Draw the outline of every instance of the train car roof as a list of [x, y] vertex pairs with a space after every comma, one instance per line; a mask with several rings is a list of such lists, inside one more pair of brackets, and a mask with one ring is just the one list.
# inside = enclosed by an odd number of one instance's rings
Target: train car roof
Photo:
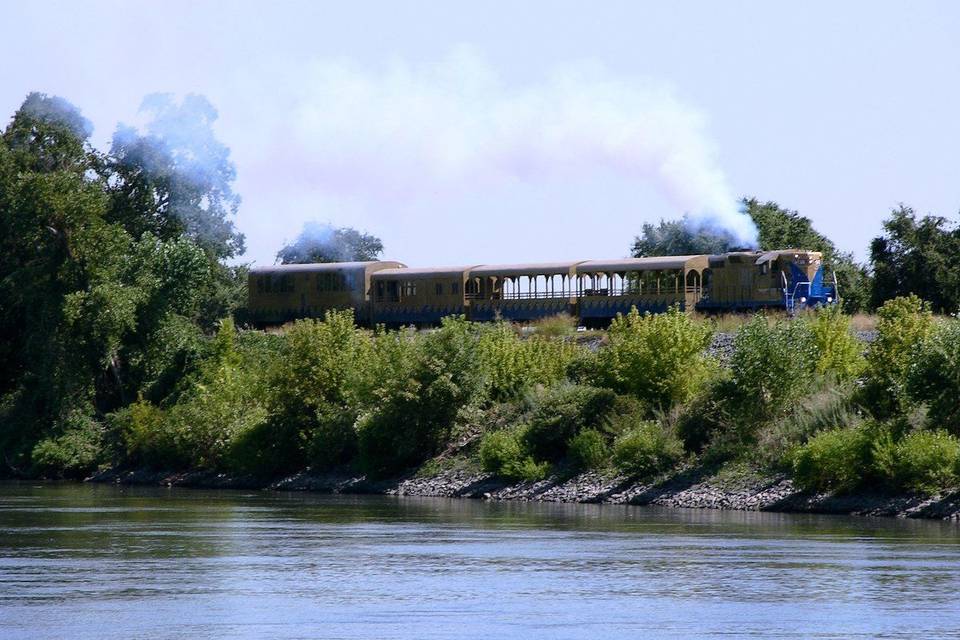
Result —
[[402, 268], [386, 269], [373, 274], [373, 278], [377, 279], [392, 278], [416, 278], [445, 277], [462, 276], [467, 272], [474, 268], [474, 266], [450, 266], [446, 267], [430, 267], [414, 268], [406, 267]]
[[470, 276], [521, 275], [545, 275], [568, 274], [573, 268], [582, 263], [582, 261], [568, 262], [533, 263], [519, 264], [487, 265], [481, 265], [470, 269]]
[[251, 273], [285, 273], [346, 271], [355, 270], [364, 271], [374, 268], [378, 270], [406, 267], [403, 263], [392, 261], [367, 261], [365, 262], [340, 262], [295, 264], [260, 266], [251, 268]]
[[688, 255], [684, 256], [669, 256], [634, 258], [615, 260], [594, 260], [582, 262], [577, 265], [577, 272], [618, 272], [648, 270], [681, 269], [692, 259], [707, 257], [702, 255]]

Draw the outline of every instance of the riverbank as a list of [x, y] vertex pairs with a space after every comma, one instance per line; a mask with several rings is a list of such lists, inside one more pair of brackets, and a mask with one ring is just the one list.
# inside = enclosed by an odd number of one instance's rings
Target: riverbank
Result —
[[488, 474], [465, 468], [454, 468], [397, 479], [374, 481], [349, 473], [312, 473], [307, 471], [278, 479], [266, 480], [248, 476], [215, 473], [206, 471], [171, 473], [147, 471], [106, 471], [89, 478], [88, 482], [151, 486], [169, 486], [212, 489], [257, 489], [277, 491], [306, 491], [341, 494], [369, 494], [477, 499], [497, 501], [519, 501], [651, 505], [678, 508], [714, 509], [960, 520], [960, 490], [934, 496], [861, 492], [841, 495], [821, 494], [799, 491], [788, 476], [763, 474], [739, 467], [716, 470], [691, 468], [653, 482], [641, 482], [619, 475], [590, 472], [564, 478], [555, 476], [536, 482], [509, 483]]

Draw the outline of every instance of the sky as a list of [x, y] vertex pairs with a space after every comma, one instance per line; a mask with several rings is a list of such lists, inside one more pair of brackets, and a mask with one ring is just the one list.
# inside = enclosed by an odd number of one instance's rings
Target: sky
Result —
[[385, 257], [418, 266], [624, 257], [643, 223], [689, 215], [717, 224], [744, 238], [751, 234], [735, 204], [743, 196], [775, 201], [812, 219], [816, 228], [861, 260], [890, 210], [901, 203], [957, 221], [960, 204], [960, 2], [594, 2], [211, 2], [16, 2], [0, 0], [4, 37], [0, 43], [0, 116], [9, 119], [30, 90], [59, 95], [75, 103], [94, 124], [93, 144], [106, 149], [118, 123], [142, 124], [141, 100], [151, 93], [202, 94], [219, 110], [215, 133], [229, 148], [237, 169], [235, 189], [243, 199], [235, 224], [246, 236], [245, 262], [268, 265], [307, 220], [355, 227], [383, 238]]

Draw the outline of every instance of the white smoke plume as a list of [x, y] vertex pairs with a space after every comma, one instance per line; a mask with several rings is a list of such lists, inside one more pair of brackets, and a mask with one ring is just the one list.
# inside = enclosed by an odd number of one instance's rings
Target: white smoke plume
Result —
[[272, 139], [275, 150], [265, 152], [265, 158], [294, 155], [303, 159], [298, 168], [321, 191], [348, 196], [375, 192], [395, 199], [506, 180], [535, 180], [544, 176], [576, 179], [577, 173], [600, 168], [655, 187], [696, 225], [725, 230], [740, 246], [755, 246], [758, 233], [750, 217], [741, 211], [706, 131], [705, 118], [695, 109], [679, 100], [670, 89], [640, 79], [619, 76], [593, 65], [567, 67], [536, 83], [509, 85], [479, 56], [462, 49], [436, 66], [416, 67], [397, 62], [376, 73], [345, 62], [320, 61], [298, 74], [299, 95], [292, 104], [292, 121], [285, 122], [286, 135]]

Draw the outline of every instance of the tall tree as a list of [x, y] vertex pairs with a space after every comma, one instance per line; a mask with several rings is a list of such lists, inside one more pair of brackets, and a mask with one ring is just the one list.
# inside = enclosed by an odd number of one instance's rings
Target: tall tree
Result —
[[671, 255], [685, 255], [714, 254], [726, 252], [733, 243], [732, 237], [728, 234], [710, 227], [698, 225], [685, 216], [681, 219], [669, 221], [662, 220], [657, 224], [643, 223], [641, 234], [635, 238], [630, 254], [636, 257]]
[[870, 245], [870, 259], [874, 274], [873, 304], [877, 306], [892, 298], [914, 294], [927, 301], [938, 311], [953, 312], [960, 310], [960, 227], [944, 218], [930, 215], [918, 218], [913, 209], [901, 204], [883, 224], [884, 234], [875, 238]]
[[277, 254], [277, 261], [282, 264], [316, 263], [377, 260], [383, 251], [383, 245], [379, 237], [348, 227], [335, 228], [328, 224], [313, 222], [307, 222], [296, 239], [282, 248]]
[[151, 116], [143, 134], [131, 127], [121, 125], [113, 136], [111, 169], [116, 179], [110, 217], [119, 222], [136, 238], [147, 230], [165, 241], [186, 234], [217, 259], [233, 257], [244, 253], [244, 238], [235, 228], [231, 219], [239, 207], [240, 198], [232, 190], [235, 168], [229, 157], [229, 149], [215, 137], [212, 126], [218, 116], [216, 109], [204, 97], [191, 94], [178, 103], [168, 94], [154, 94], [144, 99], [141, 109]]

